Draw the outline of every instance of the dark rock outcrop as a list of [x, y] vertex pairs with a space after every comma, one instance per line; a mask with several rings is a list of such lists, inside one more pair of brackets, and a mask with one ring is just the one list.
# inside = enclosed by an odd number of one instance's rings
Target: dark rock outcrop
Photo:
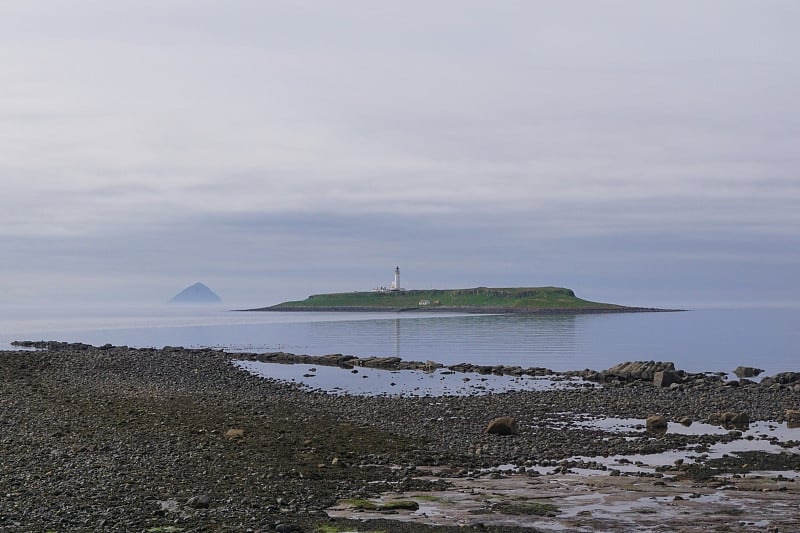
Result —
[[512, 417], [499, 417], [501, 418], [496, 418], [490, 421], [485, 431], [487, 434], [508, 435], [516, 435], [518, 430], [516, 419]]
[[755, 377], [762, 373], [764, 370], [759, 368], [743, 366], [739, 366], [734, 370], [734, 374], [740, 379], [745, 378]]
[[766, 386], [777, 384], [784, 385], [792, 385], [800, 382], [800, 372], [783, 372], [775, 375], [775, 376], [762, 378], [761, 385]]
[[649, 430], [653, 430], [657, 431], [662, 430], [666, 430], [668, 426], [668, 423], [665, 417], [661, 415], [650, 415], [646, 420], [646, 428]]
[[795, 423], [800, 422], [800, 410], [796, 409], [788, 409], [784, 411], [784, 416], [787, 421]]
[[670, 362], [639, 361], [621, 363], [601, 372], [597, 376], [598, 380], [602, 382], [608, 382], [616, 380], [625, 382], [636, 381], [653, 381], [656, 372], [671, 371], [675, 371], [674, 363]]
[[714, 413], [709, 416], [708, 422], [712, 424], [721, 425], [724, 427], [738, 427], [747, 426], [750, 422], [750, 418], [748, 414], [744, 412], [734, 412], [726, 411], [728, 412]]
[[679, 384], [684, 381], [684, 376], [680, 371], [666, 370], [661, 370], [654, 373], [653, 383], [658, 387], [668, 387], [673, 384], [677, 383]]

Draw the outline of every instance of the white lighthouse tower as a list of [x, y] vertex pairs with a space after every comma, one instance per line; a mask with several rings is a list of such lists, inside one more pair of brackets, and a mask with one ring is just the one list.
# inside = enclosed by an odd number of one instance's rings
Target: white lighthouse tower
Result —
[[400, 281], [400, 273], [399, 266], [397, 266], [395, 270], [394, 277], [394, 281], [392, 282], [391, 289], [389, 290], [395, 291], [399, 291], [401, 290]]

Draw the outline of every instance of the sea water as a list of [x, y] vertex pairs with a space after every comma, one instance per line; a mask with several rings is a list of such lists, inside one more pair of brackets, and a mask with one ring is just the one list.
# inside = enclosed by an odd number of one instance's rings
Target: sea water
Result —
[[178, 346], [220, 348], [231, 351], [267, 352], [278, 351], [317, 355], [339, 353], [360, 356], [397, 356], [407, 360], [431, 360], [448, 365], [464, 362], [487, 365], [499, 364], [549, 368], [554, 370], [603, 369], [627, 360], [657, 360], [674, 362], [677, 368], [692, 372], [709, 371], [731, 372], [738, 365], [753, 366], [764, 369], [767, 375], [783, 371], [800, 371], [800, 309], [706, 309], [683, 312], [591, 314], [568, 315], [472, 315], [437, 313], [235, 312], [219, 306], [203, 307], [164, 306], [156, 307], [120, 308], [47, 309], [0, 307], [0, 349], [10, 349], [12, 340], [49, 340], [148, 347]]

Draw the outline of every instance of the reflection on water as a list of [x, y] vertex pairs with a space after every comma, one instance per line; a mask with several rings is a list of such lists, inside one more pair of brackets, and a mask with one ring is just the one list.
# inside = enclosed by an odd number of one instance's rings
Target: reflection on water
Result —
[[220, 309], [159, 308], [150, 310], [80, 314], [68, 312], [21, 316], [16, 310], [0, 308], [0, 347], [8, 348], [10, 340], [59, 340], [100, 345], [215, 347], [235, 351], [282, 351], [314, 355], [338, 353], [360, 356], [396, 356], [408, 360], [432, 360], [445, 364], [471, 363], [487, 365], [500, 364], [550, 368], [554, 370], [604, 369], [618, 363], [633, 360], [673, 361], [678, 368], [691, 372], [732, 370], [738, 365], [763, 367], [765, 376], [783, 371], [798, 371], [797, 354], [800, 350], [800, 310], [774, 309], [744, 310], [707, 310], [682, 313], [638, 313], [578, 315], [465, 315], [434, 313], [235, 313]]
[[400, 319], [394, 319], [394, 329], [395, 351], [395, 357], [402, 357], [401, 347], [400, 324]]
[[575, 316], [535, 316], [472, 315], [455, 317], [451, 316], [363, 320], [355, 322], [318, 322], [304, 324], [298, 334], [298, 348], [314, 353], [344, 353], [360, 355], [393, 355], [409, 360], [434, 360], [448, 364], [463, 362], [479, 362], [485, 364], [500, 362], [511, 365], [529, 365], [533, 360], [544, 356], [557, 363], [576, 352]]

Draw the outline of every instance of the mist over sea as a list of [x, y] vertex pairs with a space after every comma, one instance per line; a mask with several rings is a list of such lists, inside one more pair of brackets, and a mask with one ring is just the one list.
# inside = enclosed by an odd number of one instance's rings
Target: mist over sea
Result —
[[233, 312], [222, 306], [162, 306], [154, 307], [34, 308], [0, 307], [0, 349], [10, 349], [12, 340], [50, 340], [145, 347], [181, 346], [222, 348], [231, 351], [281, 351], [315, 355], [339, 353], [361, 356], [397, 356], [409, 360], [431, 360], [449, 365], [462, 362], [545, 367], [555, 370], [604, 369], [626, 360], [658, 360], [674, 362], [677, 368], [689, 371], [730, 371], [740, 365], [760, 367], [768, 374], [784, 371], [800, 371], [800, 309], [706, 309], [683, 312], [533, 316], [511, 315], [468, 315], [421, 313], [309, 313]]

